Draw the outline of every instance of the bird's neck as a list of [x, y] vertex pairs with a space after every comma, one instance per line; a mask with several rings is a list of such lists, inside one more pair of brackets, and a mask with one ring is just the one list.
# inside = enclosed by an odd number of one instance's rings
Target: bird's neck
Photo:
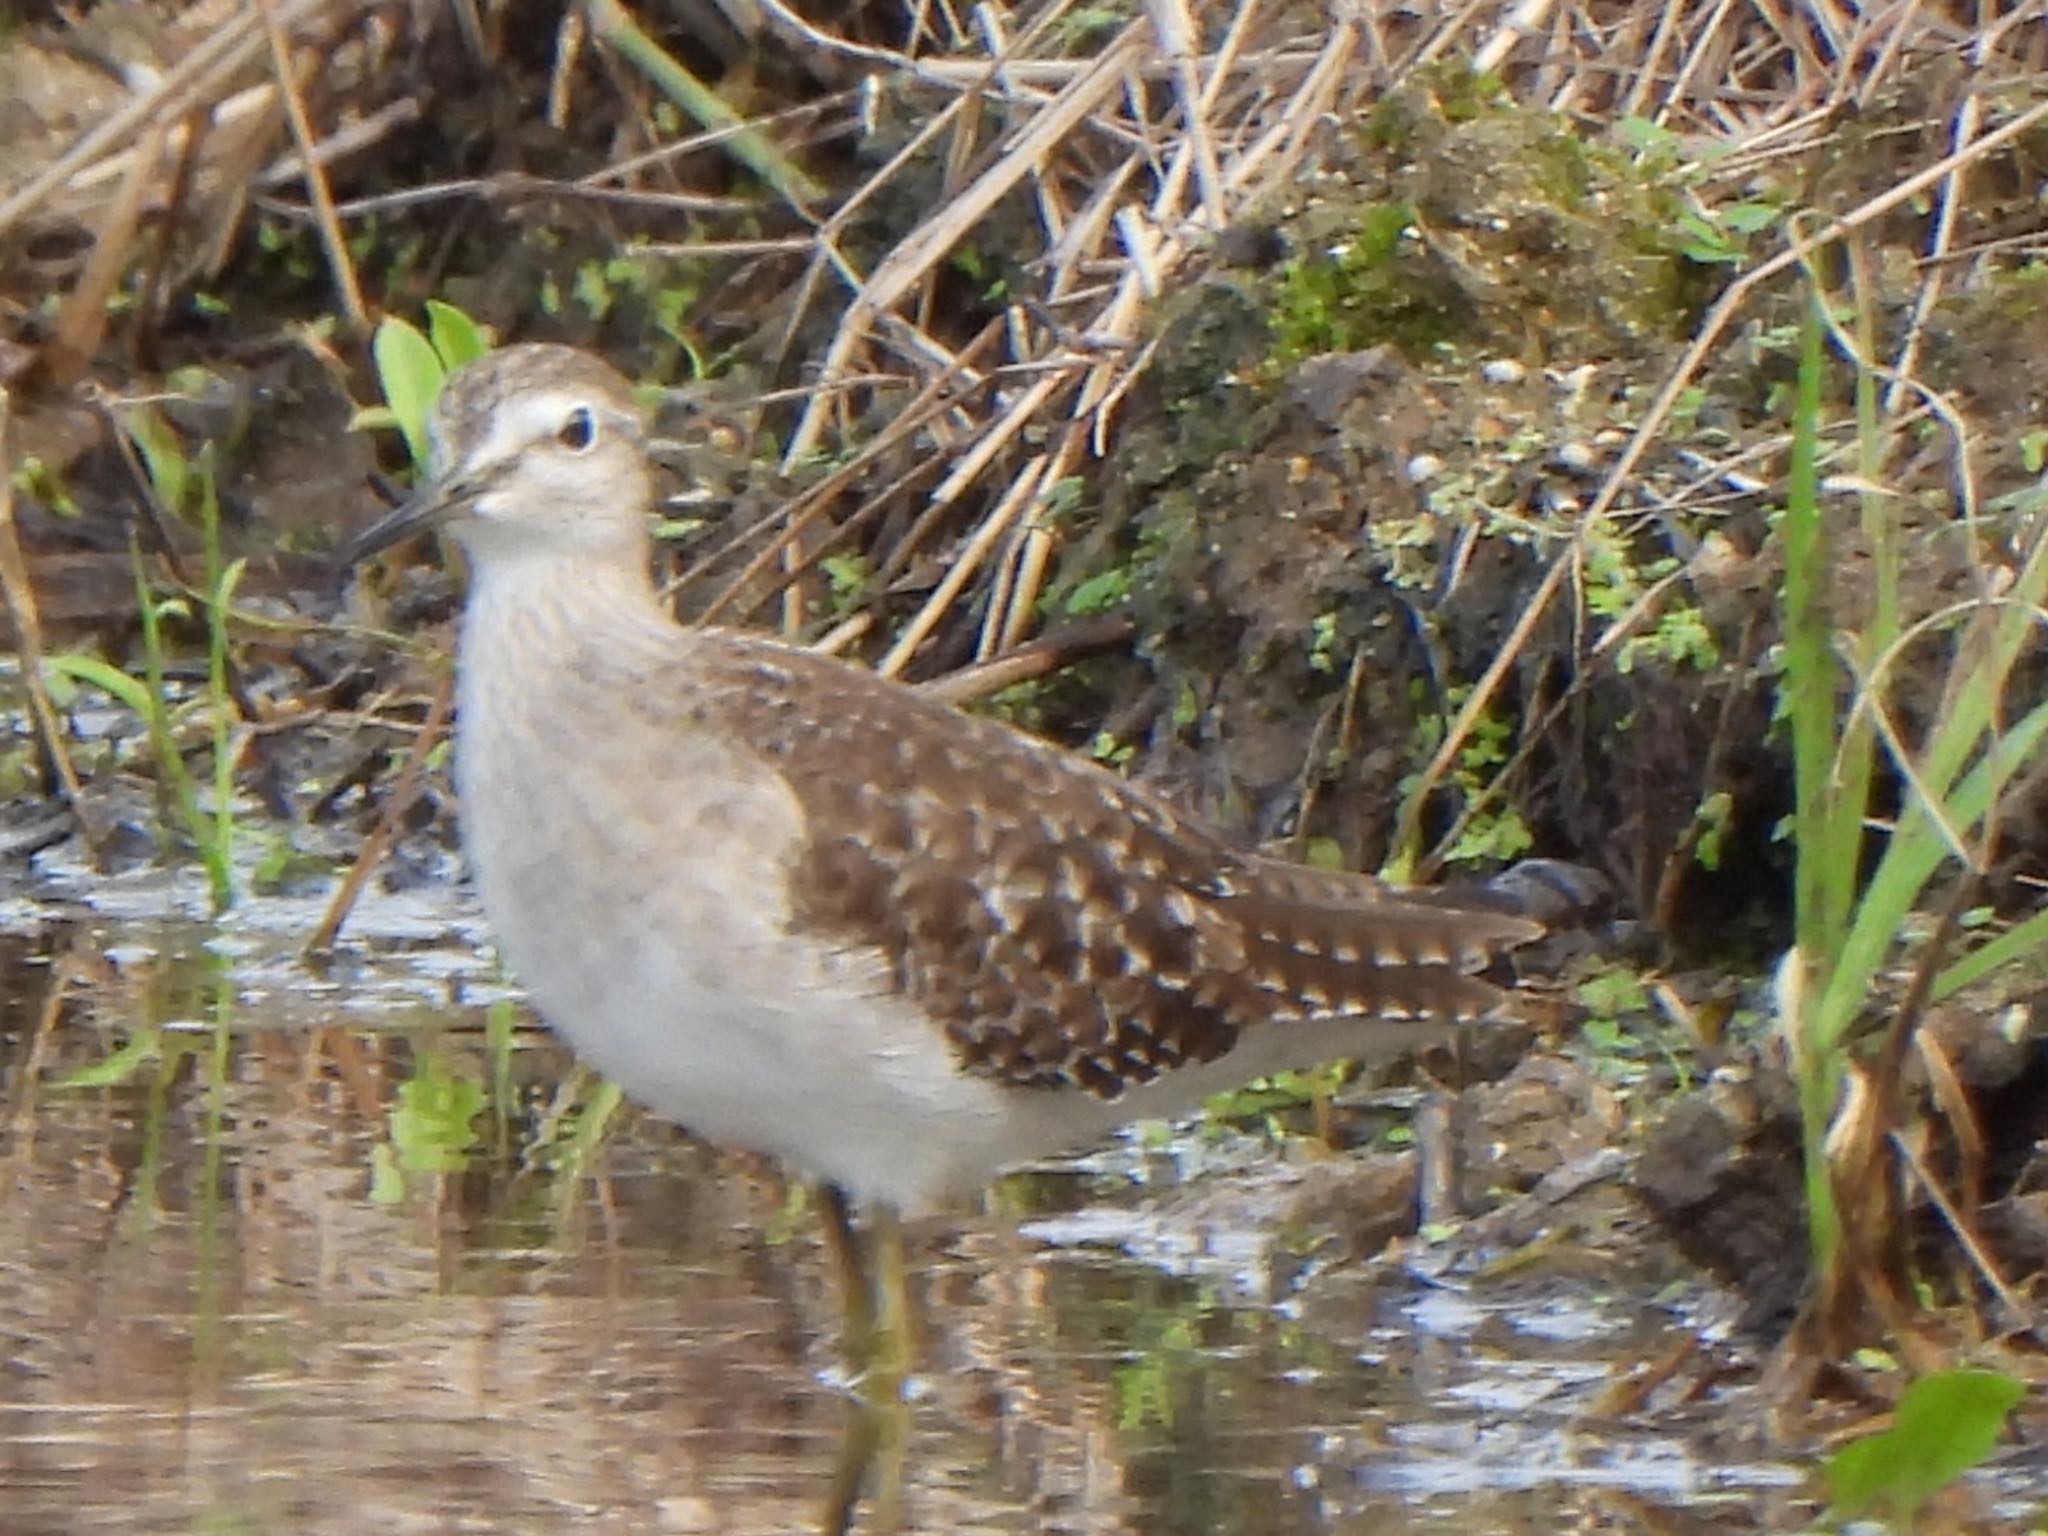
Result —
[[470, 575], [471, 588], [462, 619], [460, 661], [465, 693], [504, 685], [515, 690], [547, 685], [542, 673], [559, 673], [571, 685], [580, 674], [585, 686], [612, 660], [630, 665], [674, 645], [680, 633], [658, 597], [643, 559], [546, 559], [516, 556], [476, 561]]
[[529, 623], [567, 624], [571, 613], [581, 625], [623, 611], [637, 617], [663, 615], [651, 576], [649, 551], [645, 545], [589, 553], [492, 551], [487, 558], [471, 558], [469, 577], [470, 590], [465, 612], [495, 626]]

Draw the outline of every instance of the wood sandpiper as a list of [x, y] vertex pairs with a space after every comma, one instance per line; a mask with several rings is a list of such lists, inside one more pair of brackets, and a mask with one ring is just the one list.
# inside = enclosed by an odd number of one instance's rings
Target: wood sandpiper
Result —
[[984, 1185], [1007, 1166], [1087, 1145], [1128, 1121], [1174, 1115], [1251, 1078], [1340, 1056], [1386, 1056], [1495, 1013], [1501, 994], [1475, 973], [1501, 950], [1537, 936], [1536, 924], [1246, 852], [1141, 787], [996, 721], [963, 713], [857, 667], [743, 632], [676, 625], [651, 576], [652, 485], [641, 419], [625, 380], [593, 356], [564, 346], [518, 345], [488, 355], [451, 376], [432, 411], [433, 466], [419, 493], [356, 540], [353, 561], [420, 531], [445, 527], [467, 553], [471, 574], [460, 634], [456, 760], [463, 842], [502, 953], [547, 1023], [632, 1096], [707, 1139], [774, 1155], [860, 1201], [910, 1214]]

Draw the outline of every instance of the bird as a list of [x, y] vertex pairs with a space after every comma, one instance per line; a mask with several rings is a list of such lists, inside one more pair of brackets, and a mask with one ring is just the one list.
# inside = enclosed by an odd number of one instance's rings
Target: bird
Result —
[[764, 1153], [823, 1184], [836, 1222], [855, 1205], [890, 1220], [939, 1210], [1013, 1166], [1088, 1147], [1128, 1122], [1174, 1116], [1248, 1080], [1341, 1057], [1382, 1057], [1447, 1037], [1452, 1026], [1499, 1017], [1504, 994], [1480, 971], [1543, 929], [1522, 916], [1251, 852], [1164, 797], [1046, 741], [850, 663], [737, 628], [679, 625], [654, 582], [649, 438], [629, 383], [584, 349], [528, 342], [489, 352], [450, 374], [429, 412], [429, 461], [416, 493], [351, 541], [349, 567], [425, 530], [445, 530], [465, 553], [469, 580], [458, 630], [454, 755], [461, 842], [501, 956], [545, 1023], [632, 1098], [709, 1142]]

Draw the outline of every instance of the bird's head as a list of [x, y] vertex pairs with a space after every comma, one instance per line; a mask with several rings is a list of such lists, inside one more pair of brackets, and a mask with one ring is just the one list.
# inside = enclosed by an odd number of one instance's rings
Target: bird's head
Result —
[[420, 532], [445, 528], [480, 566], [523, 558], [645, 558], [651, 490], [642, 416], [623, 377], [587, 352], [563, 346], [526, 343], [490, 353], [450, 374], [432, 408], [428, 425], [431, 461], [415, 494], [356, 538], [345, 553], [351, 564]]

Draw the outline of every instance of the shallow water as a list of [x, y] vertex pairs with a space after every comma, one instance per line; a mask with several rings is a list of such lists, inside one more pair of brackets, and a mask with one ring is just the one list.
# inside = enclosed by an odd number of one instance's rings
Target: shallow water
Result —
[[1608, 1405], [1616, 1372], [1683, 1347], [1703, 1329], [1698, 1295], [1661, 1296], [1608, 1260], [1483, 1282], [1412, 1243], [1404, 1259], [1348, 1257], [1341, 1230], [1287, 1230], [1271, 1195], [1343, 1173], [1292, 1148], [1206, 1130], [1140, 1138], [1005, 1182], [984, 1210], [914, 1230], [925, 1367], [900, 1412], [865, 1411], [840, 1379], [833, 1277], [812, 1223], [771, 1168], [710, 1152], [630, 1109], [598, 1124], [599, 1091], [515, 1011], [466, 914], [443, 892], [367, 899], [333, 963], [310, 969], [294, 953], [320, 903], [264, 898], [213, 924], [192, 881], [153, 873], [93, 882], [53, 865], [0, 938], [0, 1326], [8, 1334], [0, 1408], [5, 1531], [787, 1531], [825, 1524], [860, 1467], [859, 1526], [1021, 1532], [1553, 1531], [1571, 1526], [1730, 1531], [1794, 1528], [1812, 1512], [1805, 1469], [1759, 1458], [1726, 1403], [1619, 1413]]

